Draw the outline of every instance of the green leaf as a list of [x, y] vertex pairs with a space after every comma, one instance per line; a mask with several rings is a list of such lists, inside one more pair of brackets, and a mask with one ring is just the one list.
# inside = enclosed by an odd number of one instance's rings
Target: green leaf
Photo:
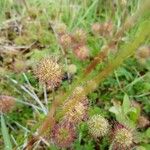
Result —
[[131, 103], [130, 102], [129, 98], [127, 94], [125, 94], [124, 97], [123, 102], [123, 106], [122, 104], [124, 114], [127, 114], [130, 108]]
[[131, 107], [128, 112], [130, 119], [135, 123], [136, 123], [140, 115], [140, 109], [138, 108]]
[[116, 115], [118, 115], [120, 111], [120, 108], [115, 106], [113, 106], [108, 110], [111, 112], [115, 114]]
[[142, 146], [139, 146], [135, 149], [138, 150], [146, 150], [146, 148]]
[[6, 126], [5, 121], [3, 115], [1, 115], [1, 126], [2, 134], [4, 141], [5, 146], [5, 150], [12, 150], [12, 146], [9, 135], [8, 130]]
[[101, 114], [102, 111], [99, 107], [95, 106], [96, 107], [91, 107], [89, 110], [89, 115], [92, 116], [96, 114]]
[[150, 129], [149, 127], [146, 131], [146, 135], [149, 139], [150, 137]]

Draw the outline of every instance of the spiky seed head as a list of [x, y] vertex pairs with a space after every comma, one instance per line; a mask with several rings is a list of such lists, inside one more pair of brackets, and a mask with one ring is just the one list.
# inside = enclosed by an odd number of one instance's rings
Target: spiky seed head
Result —
[[[87, 98], [84, 94], [83, 89], [82, 87], [77, 87], [74, 91], [72, 95], [72, 96], [69, 97], [65, 102], [63, 106], [63, 110], [66, 110], [66, 112], [64, 116], [64, 120], [68, 120], [70, 122], [74, 124], [77, 124], [81, 122], [81, 121], [85, 121], [86, 120], [88, 116], [87, 114], [89, 106], [89, 102]], [[72, 104], [73, 101], [74, 101], [76, 102]]]
[[139, 62], [144, 63], [149, 59], [150, 59], [150, 47], [148, 46], [143, 46], [139, 48], [136, 53], [136, 57]]
[[73, 35], [73, 38], [76, 43], [85, 43], [86, 41], [86, 32], [85, 32], [81, 29], [77, 29]]
[[88, 123], [89, 133], [95, 138], [102, 137], [106, 135], [107, 135], [107, 134], [109, 130], [109, 124], [107, 120], [103, 117], [101, 115], [95, 114], [97, 115], [94, 115], [88, 120], [87, 125]]
[[77, 124], [81, 122], [81, 121], [85, 121], [86, 120], [88, 116], [87, 117], [88, 107], [88, 103], [89, 105], [88, 99], [85, 99], [81, 101], [76, 103], [73, 108], [72, 106], [70, 109], [69, 108], [64, 117], [64, 120], [67, 120], [72, 123]]
[[113, 143], [114, 143], [113, 145], [114, 149], [118, 149], [119, 150], [123, 149], [127, 149], [131, 147], [133, 143], [134, 135], [133, 137], [133, 132], [129, 129], [122, 125], [117, 125], [116, 130], [115, 128], [113, 135], [114, 133], [113, 138]]
[[56, 87], [57, 87], [61, 84], [62, 78], [62, 70], [60, 66], [57, 62], [57, 59], [53, 57], [49, 57], [42, 59], [37, 67], [36, 66], [35, 73], [41, 83], [47, 85], [47, 87], [51, 90], [52, 90]]
[[60, 45], [61, 43], [62, 47], [67, 48], [71, 47], [72, 40], [70, 35], [68, 34], [62, 34], [60, 37]]
[[67, 26], [63, 23], [56, 23], [54, 27], [54, 31], [55, 30], [57, 34], [65, 34], [67, 31]]
[[62, 122], [60, 123], [55, 125], [52, 131], [52, 139], [55, 144], [59, 147], [61, 148], [65, 148], [70, 147], [73, 142], [74, 141], [76, 136], [75, 129], [74, 125], [69, 122]]
[[0, 95], [0, 113], [7, 113], [11, 111], [13, 110], [11, 109], [13, 109], [15, 105], [15, 101], [13, 97], [4, 95]]
[[88, 50], [87, 46], [83, 45], [80, 45], [76, 47], [73, 49], [73, 51], [77, 58], [81, 59], [79, 60], [84, 60], [89, 57], [89, 48]]

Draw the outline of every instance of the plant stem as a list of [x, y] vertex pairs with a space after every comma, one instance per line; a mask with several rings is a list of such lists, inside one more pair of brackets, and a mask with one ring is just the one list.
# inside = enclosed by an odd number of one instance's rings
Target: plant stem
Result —
[[[90, 81], [87, 80], [87, 77], [85, 81], [86, 81], [83, 87], [84, 90], [77, 95], [77, 97], [79, 97], [83, 95], [87, 95], [97, 88], [102, 81], [108, 76], [123, 63], [123, 61], [127, 59], [128, 57], [133, 55], [134, 54], [136, 49], [143, 43], [150, 34], [150, 28], [149, 30], [150, 22], [150, 21], [146, 21], [139, 27], [141, 27], [139, 32], [138, 32], [134, 38], [134, 40], [129, 43], [124, 44], [123, 48], [119, 51], [115, 58], [109, 61], [106, 67], [94, 78]], [[54, 119], [56, 108], [65, 100], [68, 95], [67, 93], [66, 95], [67, 96], [61, 97], [53, 102], [50, 110], [45, 120], [42, 124], [38, 132], [39, 136], [43, 135], [47, 130], [53, 128], [55, 122]], [[147, 1], [147, 3], [143, 4], [143, 8], [139, 9], [142, 10], [137, 12], [139, 13], [136, 13], [136, 17], [138, 15], [142, 16], [140, 15], [144, 13], [144, 9], [148, 10], [149, 6], [150, 6], [150, 2]], [[77, 98], [78, 99], [73, 99], [70, 104], [66, 107], [73, 108], [75, 104], [79, 101], [80, 97], [79, 99]], [[33, 138], [31, 138], [26, 148], [31, 147], [31, 143], [33, 146]], [[65, 109], [61, 111], [62, 115], [65, 115], [67, 109], [69, 108], [63, 108]], [[125, 30], [121, 30], [118, 34], [118, 35], [122, 34], [123, 31], [125, 31]], [[132, 22], [127, 22], [127, 24], [130, 23]], [[122, 28], [126, 28], [126, 25], [125, 27]], [[144, 6], [147, 5], [147, 7]], [[137, 20], [137, 18], [134, 19]]]
[[136, 11], [134, 15], [127, 18], [124, 23], [114, 36], [114, 38], [108, 42], [108, 44], [102, 48], [100, 52], [94, 59], [87, 67], [85, 70], [85, 75], [87, 75], [91, 73], [97, 65], [98, 64], [104, 60], [108, 54], [111, 49], [111, 47], [117, 45], [121, 39], [122, 35], [123, 36], [125, 32], [126, 31], [132, 27], [137, 22], [139, 18], [141, 18], [146, 10], [148, 10], [149, 7], [150, 9], [150, 2], [147, 0], [146, 0], [144, 4], [141, 4], [141, 7]]

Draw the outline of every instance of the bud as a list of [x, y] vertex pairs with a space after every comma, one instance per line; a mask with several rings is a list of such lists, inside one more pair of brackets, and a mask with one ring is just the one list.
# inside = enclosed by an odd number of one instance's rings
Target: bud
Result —
[[67, 68], [67, 72], [71, 74], [75, 74], [77, 72], [77, 68], [76, 65], [72, 64], [70, 64]]
[[126, 6], [127, 4], [127, 0], [121, 0], [120, 2], [122, 6]]
[[54, 27], [54, 29], [56, 32], [56, 33], [60, 35], [61, 34], [65, 34], [67, 31], [67, 26], [63, 23], [56, 23]]
[[61, 44], [63, 48], [67, 48], [71, 47], [72, 40], [70, 35], [68, 34], [62, 34], [60, 37], [60, 44]]
[[139, 62], [144, 63], [149, 59], [150, 59], [150, 47], [148, 46], [143, 46], [139, 48], [136, 53], [136, 57]]
[[117, 150], [124, 150], [128, 149], [132, 146], [133, 142], [133, 132], [129, 129], [120, 124], [118, 124], [115, 129], [113, 135], [112, 140], [113, 138], [113, 148]]
[[56, 59], [52, 57], [47, 57], [49, 58], [45, 58], [41, 60], [39, 64], [35, 70], [35, 73], [39, 80], [42, 84], [46, 84], [49, 89], [52, 90], [56, 87], [57, 87], [61, 84], [62, 78], [62, 72], [61, 68], [57, 62], [57, 60]]
[[84, 59], [88, 58], [89, 54], [89, 48], [88, 50], [87, 46], [83, 45], [82, 45], [75, 47], [73, 50], [73, 51], [77, 58], [79, 58], [81, 60], [86, 60]]
[[140, 116], [138, 119], [138, 126], [139, 128], [143, 128], [149, 126], [150, 124], [150, 120], [145, 116]]
[[61, 148], [65, 148], [70, 147], [73, 142], [75, 139], [75, 127], [73, 126], [74, 125], [68, 122], [62, 122], [60, 123], [55, 125], [52, 131], [52, 139], [55, 144], [59, 147]]
[[88, 123], [89, 133], [95, 138], [102, 137], [106, 135], [108, 133], [109, 129], [109, 124], [107, 120], [103, 117], [100, 115], [95, 115], [93, 116], [88, 120], [87, 125]]
[[85, 43], [86, 41], [86, 33], [81, 29], [77, 29], [73, 35], [73, 38], [76, 43]]
[[7, 113], [11, 111], [14, 107], [15, 105], [15, 101], [13, 97], [2, 95], [0, 95], [0, 113]]

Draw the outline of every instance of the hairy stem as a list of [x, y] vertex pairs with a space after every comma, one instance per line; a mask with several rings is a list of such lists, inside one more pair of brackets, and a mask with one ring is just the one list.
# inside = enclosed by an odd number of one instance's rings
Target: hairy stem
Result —
[[[97, 88], [102, 81], [108, 76], [123, 63], [123, 61], [129, 57], [129, 56], [133, 55], [135, 51], [146, 39], [150, 34], [150, 28], [149, 30], [150, 22], [150, 21], [145, 21], [140, 27], [140, 29], [138, 33], [136, 35], [133, 41], [124, 45], [123, 47], [118, 53], [114, 59], [109, 61], [106, 67], [96, 76], [90, 81], [89, 82], [87, 78], [83, 81], [86, 81], [83, 87], [83, 92], [80, 92], [77, 97], [79, 97], [83, 95], [87, 95]], [[48, 129], [50, 130], [54, 125], [55, 112], [57, 107], [60, 106], [67, 97], [71, 95], [69, 95], [71, 92], [72, 94], [73, 88], [72, 91], [68, 93], [64, 96], [57, 99], [53, 102], [50, 110], [46, 118], [39, 129], [38, 134], [38, 136], [42, 136]], [[143, 7], [135, 14], [135, 16], [142, 16], [143, 12], [144, 14], [144, 9], [147, 10], [150, 6], [150, 2], [147, 0], [146, 1], [144, 5], [143, 3]], [[133, 20], [129, 20], [133, 17], [131, 17], [124, 27], [118, 33], [116, 37], [120, 37], [120, 33], [122, 36], [122, 32], [124, 32], [126, 28]], [[75, 99], [73, 99], [67, 107], [72, 108], [73, 108], [76, 103], [81, 99], [79, 98]], [[32, 145], [35, 143], [32, 143], [32, 142], [34, 138], [31, 138], [26, 148], [27, 149]], [[65, 109], [61, 111], [62, 115], [66, 115], [65, 114], [68, 109], [69, 108], [63, 108]], [[135, 17], [135, 20], [133, 21], [137, 20], [138, 17]], [[76, 87], [80, 85], [74, 84], [77, 85]]]
[[123, 36], [125, 32], [126, 31], [132, 27], [137, 22], [140, 17], [142, 17], [146, 9], [147, 10], [150, 6], [150, 2], [147, 1], [149, 0], [146, 0], [144, 4], [142, 5], [141, 3], [141, 7], [136, 11], [134, 15], [127, 18], [124, 23], [118, 31], [117, 31], [112, 40], [110, 40], [106, 46], [102, 48], [100, 52], [87, 67], [85, 70], [85, 76], [91, 73], [97, 65], [98, 64], [102, 62], [107, 56], [112, 47], [113, 46], [117, 45], [121, 39], [122, 35]]

